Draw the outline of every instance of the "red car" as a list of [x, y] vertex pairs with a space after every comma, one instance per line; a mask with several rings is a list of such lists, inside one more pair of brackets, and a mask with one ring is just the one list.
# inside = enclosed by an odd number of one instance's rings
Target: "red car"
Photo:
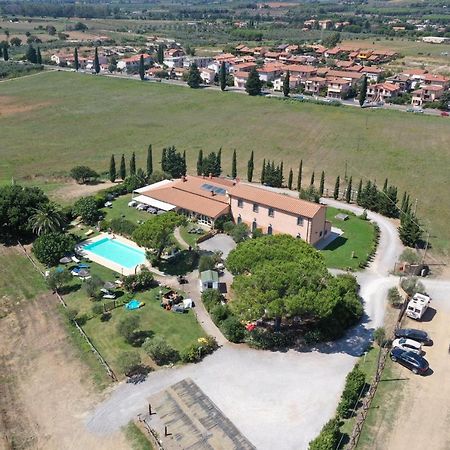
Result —
[[449, 113], [444, 111], [443, 111], [439, 114], [443, 117], [448, 117], [449, 115]]

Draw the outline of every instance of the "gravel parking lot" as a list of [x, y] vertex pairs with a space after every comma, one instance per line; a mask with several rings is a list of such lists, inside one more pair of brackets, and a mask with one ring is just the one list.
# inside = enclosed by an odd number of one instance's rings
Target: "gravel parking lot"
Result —
[[224, 259], [228, 256], [228, 254], [237, 246], [233, 239], [229, 236], [225, 234], [217, 234], [211, 238], [199, 244], [199, 248], [202, 250], [214, 252], [215, 251], [221, 251]]

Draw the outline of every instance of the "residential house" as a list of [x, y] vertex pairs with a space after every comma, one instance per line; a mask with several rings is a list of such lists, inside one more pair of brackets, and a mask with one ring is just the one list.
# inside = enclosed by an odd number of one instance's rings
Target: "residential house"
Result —
[[239, 71], [240, 72], [236, 72], [233, 74], [234, 80], [234, 86], [240, 89], [244, 89], [249, 75], [249, 72]]
[[411, 81], [409, 77], [407, 75], [403, 74], [397, 74], [390, 77], [386, 78], [385, 82], [393, 84], [398, 86], [399, 88], [399, 92], [402, 93], [406, 93], [410, 91], [411, 89]]
[[383, 74], [383, 70], [381, 68], [373, 66], [365, 66], [358, 72], [366, 75], [368, 81], [377, 83], [380, 79], [381, 75]]
[[333, 70], [329, 70], [326, 74], [327, 77], [338, 78], [344, 79], [350, 81], [352, 87], [354, 87], [357, 83], [363, 76], [363, 74], [358, 72], [346, 71]]
[[258, 73], [261, 80], [261, 81], [268, 82], [273, 82], [276, 78], [280, 77], [283, 72], [283, 67], [285, 67], [281, 64], [267, 64], [256, 70]]
[[211, 270], [207, 270], [200, 273], [199, 286], [200, 284], [200, 292], [202, 292], [207, 289], [219, 289], [219, 276], [217, 271]]
[[416, 107], [421, 107], [425, 103], [430, 103], [435, 101], [441, 98], [445, 91], [445, 89], [443, 86], [435, 85], [425, 85], [419, 89], [412, 92], [412, 105]]
[[317, 72], [317, 68], [307, 65], [290, 65], [285, 67], [285, 71], [289, 70], [291, 76], [297, 76], [301, 81], [303, 84], [309, 78], [315, 76]]
[[[132, 71], [138, 69], [140, 63], [140, 59], [141, 55], [137, 54], [130, 57], [119, 60], [117, 64], [117, 68], [120, 70]], [[144, 59], [144, 64], [147, 65], [153, 62], [153, 57], [150, 55], [146, 53], [142, 55]]]
[[367, 100], [371, 102], [384, 102], [388, 103], [394, 98], [398, 96], [400, 92], [399, 86], [391, 83], [379, 83], [377, 84], [372, 84], [368, 85], [367, 90]]
[[335, 77], [327, 77], [327, 97], [334, 99], [340, 99], [345, 98], [352, 85], [351, 81], [346, 79]]
[[441, 86], [445, 88], [449, 87], [449, 80], [447, 77], [440, 75], [428, 73], [424, 75], [423, 80], [423, 84], [426, 85], [434, 85]]
[[207, 68], [204, 68], [200, 70], [200, 75], [204, 83], [209, 84], [213, 84], [215, 79], [216, 73], [215, 71]]
[[321, 89], [327, 86], [327, 80], [326, 78], [318, 77], [311, 77], [305, 81], [305, 93], [306, 93], [314, 95], [318, 95]]
[[333, 23], [331, 20], [327, 19], [323, 20], [319, 20], [319, 27], [323, 30], [327, 30], [333, 28]]
[[326, 206], [305, 201], [289, 196], [276, 193], [252, 186], [239, 183], [227, 190], [230, 201], [231, 213], [236, 223], [246, 223], [252, 231], [259, 229], [264, 233], [273, 234], [285, 233], [300, 238], [311, 244], [315, 244], [330, 233], [331, 225], [326, 219]]

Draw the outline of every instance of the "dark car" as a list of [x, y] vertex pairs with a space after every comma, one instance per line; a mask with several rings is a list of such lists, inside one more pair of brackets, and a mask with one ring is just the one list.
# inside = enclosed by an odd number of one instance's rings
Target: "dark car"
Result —
[[390, 357], [391, 357], [392, 361], [397, 362], [409, 369], [416, 374], [422, 374], [426, 373], [429, 367], [429, 362], [421, 356], [413, 352], [403, 350], [397, 347], [392, 349]]
[[395, 331], [395, 337], [398, 338], [406, 338], [414, 340], [428, 346], [433, 344], [433, 342], [429, 335], [424, 331], [415, 329], [399, 329]]

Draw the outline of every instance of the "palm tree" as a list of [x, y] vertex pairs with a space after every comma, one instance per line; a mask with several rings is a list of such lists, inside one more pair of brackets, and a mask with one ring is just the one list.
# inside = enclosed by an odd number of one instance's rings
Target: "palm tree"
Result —
[[46, 233], [59, 231], [63, 228], [65, 220], [62, 212], [58, 209], [56, 205], [52, 203], [48, 203], [35, 210], [34, 214], [28, 219], [31, 225], [33, 232], [39, 236]]

